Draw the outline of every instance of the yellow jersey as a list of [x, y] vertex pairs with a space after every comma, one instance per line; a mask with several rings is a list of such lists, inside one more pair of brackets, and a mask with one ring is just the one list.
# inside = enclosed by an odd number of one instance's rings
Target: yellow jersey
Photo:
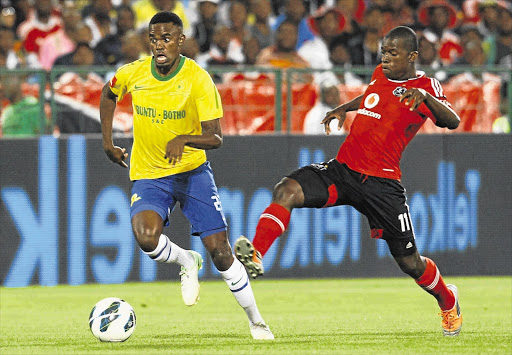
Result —
[[156, 72], [153, 61], [153, 57], [148, 57], [126, 64], [118, 69], [110, 82], [110, 89], [120, 100], [128, 93], [132, 95], [133, 117], [133, 143], [130, 160], [130, 180], [149, 179], [154, 179], [192, 170], [198, 167], [206, 161], [206, 154], [204, 150], [185, 146], [181, 161], [173, 166], [165, 158], [167, 142], [179, 135], [198, 135], [202, 133], [201, 122], [221, 118], [223, 114], [222, 104], [218, 91], [209, 74], [192, 60], [180, 55], [178, 68], [164, 77]]

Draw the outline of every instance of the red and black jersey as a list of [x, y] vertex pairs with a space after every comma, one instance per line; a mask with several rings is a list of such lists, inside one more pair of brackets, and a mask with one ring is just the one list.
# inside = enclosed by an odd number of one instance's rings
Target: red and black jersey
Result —
[[399, 180], [401, 176], [400, 161], [404, 149], [416, 134], [429, 116], [435, 123], [435, 118], [423, 102], [416, 111], [410, 111], [410, 106], [399, 100], [400, 95], [410, 88], [422, 88], [435, 97], [449, 105], [438, 80], [426, 77], [424, 73], [418, 71], [417, 77], [402, 81], [388, 79], [382, 71], [382, 66], [378, 65], [374, 72], [371, 81], [364, 94], [348, 136], [340, 148], [336, 158], [339, 162], [344, 163], [351, 169], [368, 175]]

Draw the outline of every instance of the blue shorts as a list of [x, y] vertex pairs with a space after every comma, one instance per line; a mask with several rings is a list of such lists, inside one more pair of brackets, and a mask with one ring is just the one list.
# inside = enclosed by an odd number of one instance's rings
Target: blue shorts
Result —
[[130, 215], [132, 219], [138, 213], [145, 210], [152, 210], [158, 213], [163, 220], [165, 226], [169, 226], [169, 216], [178, 201], [183, 213], [191, 224], [192, 234], [202, 238], [226, 230], [227, 226], [209, 161], [193, 170], [156, 179], [143, 179], [134, 181], [132, 186], [131, 209]]

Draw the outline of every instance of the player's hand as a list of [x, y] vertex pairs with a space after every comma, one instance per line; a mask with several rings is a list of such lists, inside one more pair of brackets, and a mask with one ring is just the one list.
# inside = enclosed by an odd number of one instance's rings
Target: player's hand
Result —
[[333, 110], [327, 112], [325, 117], [321, 122], [321, 124], [324, 124], [325, 131], [328, 136], [331, 132], [330, 125], [330, 123], [333, 119], [337, 119], [338, 121], [338, 130], [342, 130], [341, 129], [346, 118], [346, 111], [341, 105]]
[[400, 96], [400, 102], [404, 102], [408, 107], [410, 104], [410, 111], [413, 111], [417, 109], [421, 104], [422, 103], [426, 101], [427, 97], [427, 93], [424, 89], [418, 88], [411, 88], [407, 90]]
[[183, 154], [185, 143], [180, 137], [181, 136], [176, 136], [176, 137], [169, 141], [166, 146], [166, 153], [164, 157], [164, 159], [168, 159], [170, 164], [174, 166], [181, 161], [182, 156]]
[[128, 168], [128, 166], [124, 160], [128, 157], [128, 153], [126, 152], [126, 148], [122, 148], [117, 146], [113, 146], [110, 148], [105, 148], [104, 150], [107, 155], [111, 161], [121, 166], [121, 167]]

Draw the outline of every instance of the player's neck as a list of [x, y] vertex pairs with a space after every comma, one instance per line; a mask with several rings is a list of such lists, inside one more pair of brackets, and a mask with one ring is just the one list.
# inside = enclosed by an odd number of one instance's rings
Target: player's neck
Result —
[[178, 55], [170, 65], [158, 65], [155, 61], [155, 66], [156, 72], [160, 75], [164, 77], [173, 72], [178, 67], [180, 55]]

